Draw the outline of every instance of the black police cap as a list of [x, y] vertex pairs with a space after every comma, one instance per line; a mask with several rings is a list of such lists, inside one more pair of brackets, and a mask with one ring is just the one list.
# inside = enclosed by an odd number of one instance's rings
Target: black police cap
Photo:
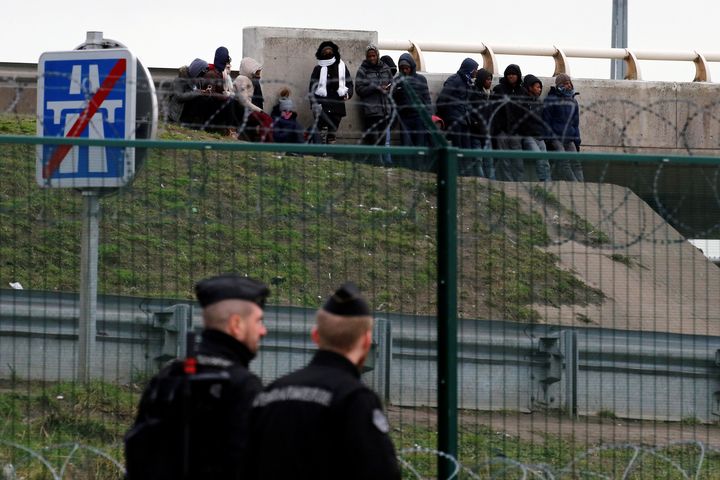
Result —
[[342, 285], [326, 302], [323, 307], [324, 311], [340, 316], [370, 316], [371, 312], [368, 304], [362, 296], [358, 288], [355, 284], [349, 282]]
[[196, 295], [199, 303], [203, 308], [223, 300], [234, 299], [246, 300], [256, 304], [263, 309], [266, 299], [270, 294], [269, 288], [263, 283], [257, 280], [235, 274], [224, 274], [218, 276], [212, 277], [199, 281], [195, 286]]

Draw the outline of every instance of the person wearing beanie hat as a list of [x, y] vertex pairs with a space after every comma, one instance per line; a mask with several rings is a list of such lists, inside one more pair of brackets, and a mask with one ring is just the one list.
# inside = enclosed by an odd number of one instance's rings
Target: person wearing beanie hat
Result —
[[247, 419], [253, 400], [262, 389], [261, 380], [248, 370], [248, 365], [259, 349], [260, 340], [267, 332], [263, 322], [264, 305], [270, 291], [265, 284], [257, 280], [235, 274], [224, 274], [201, 280], [195, 286], [195, 293], [202, 310], [203, 328], [199, 345], [189, 344], [186, 359], [172, 361], [152, 379], [143, 393], [135, 422], [125, 437], [126, 479], [131, 480], [164, 480], [184, 478], [240, 478], [248, 432]]
[[[543, 120], [549, 128], [551, 137], [546, 140], [547, 150], [554, 151], [577, 152], [581, 141], [579, 125], [579, 107], [571, 77], [563, 72], [555, 77], [555, 86], [550, 89], [544, 103]], [[584, 174], [580, 161], [563, 159], [555, 161], [556, 179], [568, 181], [584, 181]]]
[[433, 115], [432, 104], [427, 79], [416, 71], [416, 63], [411, 54], [406, 52], [401, 55], [398, 62], [399, 73], [395, 80], [392, 95], [397, 109], [402, 142], [406, 146], [431, 146], [431, 141], [427, 120]]
[[[522, 150], [522, 138], [519, 130], [521, 119], [525, 117], [526, 113], [524, 105], [528, 95], [522, 84], [522, 73], [520, 67], [515, 64], [511, 64], [506, 67], [503, 76], [493, 90], [498, 102], [497, 111], [490, 127], [497, 149], [504, 150]], [[500, 158], [495, 161], [495, 172], [497, 180], [510, 181], [522, 181], [524, 177], [524, 162], [522, 158], [512, 159]]]
[[[525, 104], [525, 114], [521, 121], [519, 129], [522, 139], [523, 150], [534, 151], [546, 151], [545, 139], [549, 138], [548, 130], [543, 120], [543, 103], [540, 97], [542, 93], [543, 87], [541, 80], [532, 74], [527, 74], [523, 81], [523, 85], [528, 94]], [[542, 182], [551, 181], [550, 165], [547, 158], [535, 159], [537, 179]]]
[[341, 121], [347, 114], [345, 105], [346, 101], [351, 99], [354, 93], [354, 86], [351, 72], [341, 57], [338, 45], [331, 41], [322, 41], [315, 54], [317, 63], [311, 74], [309, 85], [310, 100], [315, 120], [315, 128], [319, 133], [322, 143], [332, 144], [336, 142], [337, 131]]
[[366, 57], [358, 69], [355, 81], [355, 90], [361, 101], [361, 108], [364, 132], [363, 131], [362, 143], [368, 145], [385, 145], [385, 133], [389, 128], [389, 122], [391, 115], [391, 104], [389, 97], [393, 76], [390, 67], [380, 60], [378, 48], [371, 44], [366, 47]]
[[563, 85], [568, 82], [571, 82], [571, 78], [568, 74], [562, 73], [561, 73], [556, 76], [555, 81], [555, 87], [559, 87]]
[[285, 88], [281, 90], [279, 99], [272, 111], [274, 141], [277, 143], [289, 143], [296, 144], [305, 142], [304, 135], [304, 130], [297, 120], [297, 112], [294, 111], [294, 103], [290, 97], [291, 93], [289, 89]]
[[250, 416], [250, 424], [247, 478], [279, 479], [283, 478], [352, 479], [395, 480], [402, 478], [392, 441], [389, 436], [390, 427], [377, 395], [360, 380], [363, 363], [370, 353], [373, 323], [372, 311], [356, 285], [346, 282], [330, 296], [316, 314], [316, 323], [310, 335], [319, 348], [308, 365], [275, 381], [255, 398]]

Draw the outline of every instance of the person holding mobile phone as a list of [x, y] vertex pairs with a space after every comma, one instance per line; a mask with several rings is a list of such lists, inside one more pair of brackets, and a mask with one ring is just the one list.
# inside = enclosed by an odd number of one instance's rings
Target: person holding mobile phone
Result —
[[393, 79], [393, 75], [389, 66], [380, 60], [378, 48], [373, 44], [366, 46], [366, 58], [359, 67], [356, 77], [356, 92], [361, 101], [363, 124], [362, 142], [367, 145], [384, 145], [386, 131], [389, 127], [391, 118], [391, 103], [389, 99]]

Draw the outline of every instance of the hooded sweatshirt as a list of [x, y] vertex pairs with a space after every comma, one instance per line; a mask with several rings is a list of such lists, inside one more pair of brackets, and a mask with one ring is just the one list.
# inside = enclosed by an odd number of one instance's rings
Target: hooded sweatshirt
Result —
[[[525, 110], [521, 119], [521, 124], [519, 130], [522, 135], [540, 139], [549, 138], [548, 130], [543, 119], [543, 103], [540, 97], [536, 97], [528, 92], [526, 99], [524, 103]], [[535, 75], [527, 74], [523, 81], [523, 87], [528, 91], [532, 85], [539, 82], [542, 87], [542, 83]]]
[[[501, 78], [498, 85], [494, 87], [493, 91], [501, 104], [492, 123], [492, 130], [493, 134], [504, 133], [514, 135], [520, 134], [519, 129], [521, 120], [525, 115], [525, 110], [524, 103], [528, 95], [525, 89], [522, 85], [522, 74], [519, 66], [515, 64], [511, 64], [505, 69], [503, 78]], [[507, 76], [514, 73], [518, 77], [516, 85], [511, 85], [507, 78]]]
[[569, 142], [580, 142], [579, 117], [579, 107], [575, 97], [578, 94], [573, 91], [562, 90], [556, 87], [551, 87], [545, 100], [543, 115], [544, 120], [551, 130], [555, 137], [564, 143]]
[[[404, 53], [399, 57], [398, 66], [406, 64], [410, 67], [410, 74], [406, 76], [400, 73], [395, 77], [392, 95], [398, 109], [399, 116], [404, 119], [411, 119], [420, 117], [421, 109], [424, 109], [428, 115], [432, 115], [432, 103], [426, 78], [422, 75], [416, 72], [416, 63], [413, 58], [409, 53]], [[412, 90], [419, 103], [413, 102]]]
[[472, 72], [478, 68], [479, 64], [474, 60], [466, 57], [463, 61], [457, 73], [451, 76], [446, 80], [442, 89], [437, 99], [437, 114], [442, 118], [449, 129], [453, 129], [454, 125], [463, 126], [469, 126], [471, 120], [470, 115], [472, 110], [470, 104], [471, 96], [474, 88], [473, 85]]
[[251, 103], [261, 110], [264, 110], [264, 98], [261, 86], [261, 83], [259, 79], [254, 76], [257, 71], [262, 69], [262, 65], [256, 60], [250, 57], [244, 57], [241, 61], [239, 69], [239, 73], [247, 78], [251, 81], [253, 88]]
[[488, 126], [493, 114], [496, 104], [494, 100], [492, 89], [484, 89], [483, 85], [485, 79], [493, 77], [492, 73], [488, 70], [481, 68], [478, 72], [474, 86], [473, 93], [471, 97], [471, 105], [472, 109], [471, 116], [471, 131], [474, 135], [485, 138], [488, 134]]

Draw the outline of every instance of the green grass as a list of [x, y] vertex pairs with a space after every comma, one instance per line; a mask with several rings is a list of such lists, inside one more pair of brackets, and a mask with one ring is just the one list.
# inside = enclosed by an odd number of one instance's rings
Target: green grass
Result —
[[[342, 281], [352, 279], [371, 295], [375, 309], [391, 312], [434, 314], [436, 307], [436, 235], [437, 201], [434, 175], [401, 168], [386, 169], [339, 158], [306, 156], [289, 158], [275, 153], [153, 150], [132, 185], [101, 199], [100, 292], [105, 293], [192, 299], [192, 284], [201, 277], [225, 271], [235, 271], [263, 279], [282, 278], [274, 287], [272, 303], [313, 307]], [[470, 178], [460, 178], [460, 187], [471, 194], [459, 196], [458, 221], [462, 226], [458, 238], [460, 315], [469, 318], [487, 318], [534, 322], [543, 321], [535, 305], [582, 305], [602, 303], [603, 293], [586, 285], [572, 272], [558, 268], [558, 257], [540, 250], [551, 241], [542, 208]], [[70, 291], [78, 290], [82, 199], [73, 189], [40, 189], [35, 183], [34, 146], [0, 146], [0, 282], [20, 281], [25, 288]], [[161, 132], [161, 139], [230, 141], [220, 136], [168, 125]], [[3, 121], [4, 133], [24, 134], [35, 131], [33, 119], [14, 118]], [[568, 214], [577, 232], [588, 238], [597, 238], [590, 224]], [[534, 192], [552, 203], [551, 192]]]
[[18, 478], [39, 479], [50, 478], [47, 469], [25, 450], [13, 447], [12, 443], [36, 452], [46, 458], [58, 473], [71, 452], [73, 457], [66, 468], [65, 478], [90, 479], [94, 478], [113, 479], [122, 479], [117, 469], [110, 461], [84, 448], [73, 453], [73, 444], [80, 443], [86, 447], [99, 449], [122, 463], [122, 439], [134, 417], [139, 396], [136, 391], [100, 382], [93, 382], [86, 386], [65, 382], [55, 384], [6, 382], [0, 386], [0, 415], [4, 420], [0, 425], [0, 465], [13, 464], [18, 472]]
[[[0, 385], [0, 415], [4, 420], [0, 425], [0, 464], [14, 464], [20, 478], [37, 480], [49, 478], [44, 467], [24, 450], [11, 447], [9, 443], [18, 444], [39, 453], [59, 472], [77, 442], [104, 452], [122, 464], [122, 437], [132, 423], [139, 398], [139, 388], [94, 382], [87, 386], [71, 383], [5, 382]], [[519, 462], [526, 465], [545, 465], [556, 474], [555, 478], [595, 478], [587, 472], [620, 478], [632, 457], [633, 451], [621, 446], [593, 445], [582, 439], [566, 438], [546, 433], [539, 424], [530, 441], [461, 417], [458, 442], [458, 458], [464, 468], [483, 478], [520, 479], [521, 471], [511, 462]], [[437, 455], [417, 450], [417, 446], [431, 451], [437, 444], [437, 431], [432, 427], [416, 424], [401, 423], [392, 427], [391, 434], [398, 451], [409, 449], [400, 455], [424, 478], [434, 478], [437, 467]], [[667, 459], [679, 465], [693, 478], [700, 452], [695, 445], [677, 445], [663, 448], [658, 453], [668, 458], [651, 455], [647, 446], [628, 479], [654, 478], [677, 479], [684, 478]], [[87, 450], [80, 450], [74, 453], [63, 478], [84, 479], [119, 479], [120, 475], [109, 460]], [[720, 458], [716, 452], [707, 452], [698, 479], [720, 478]], [[415, 478], [409, 469], [405, 469], [403, 478]], [[466, 472], [459, 478], [470, 478]]]

